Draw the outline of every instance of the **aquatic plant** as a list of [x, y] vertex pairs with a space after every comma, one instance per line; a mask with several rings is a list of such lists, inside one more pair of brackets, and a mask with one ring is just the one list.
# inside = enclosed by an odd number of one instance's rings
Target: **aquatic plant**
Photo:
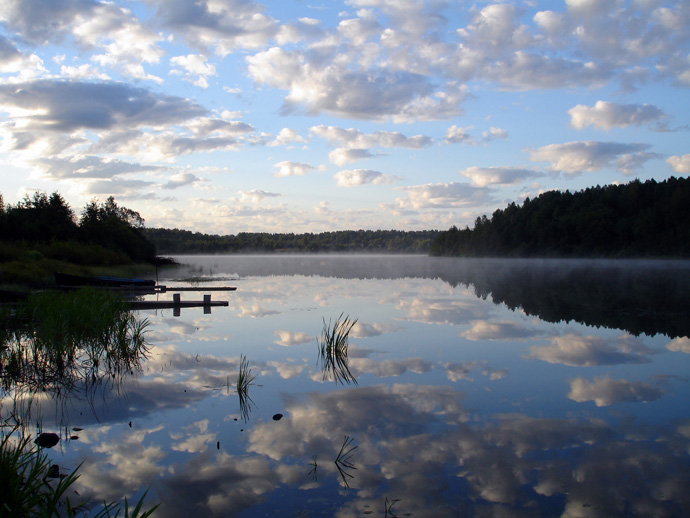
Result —
[[[103, 508], [95, 512], [86, 500], [74, 506], [67, 495], [67, 491], [79, 477], [78, 471], [81, 464], [71, 473], [64, 475], [60, 474], [57, 466], [52, 464], [48, 456], [43, 453], [40, 448], [30, 447], [30, 436], [18, 438], [13, 442], [10, 437], [19, 429], [16, 425], [8, 434], [3, 434], [0, 444], [0, 500], [0, 518], [37, 516], [46, 517], [54, 517], [88, 515], [97, 518], [119, 517], [122, 506], [113, 502], [103, 504]], [[127, 497], [124, 502], [124, 518], [146, 518], [152, 515], [160, 504], [146, 511], [142, 510], [147, 491], [130, 512]]]
[[24, 401], [29, 409], [35, 394], [44, 393], [62, 397], [77, 391], [88, 393], [104, 381], [120, 382], [124, 375], [140, 369], [140, 364], [148, 352], [145, 336], [149, 321], [145, 319], [141, 320], [128, 310], [125, 302], [118, 294], [92, 287], [68, 293], [50, 292], [32, 294], [22, 303], [10, 310], [5, 308], [0, 315], [0, 387], [14, 398], [15, 402]]
[[358, 384], [356, 379], [349, 369], [348, 348], [349, 350], [349, 334], [356, 323], [357, 319], [352, 320], [348, 316], [344, 318], [342, 313], [334, 323], [323, 321], [323, 326], [322, 337], [317, 340], [319, 358], [318, 360], [323, 371], [323, 381], [332, 378], [337, 383]]
[[345, 435], [343, 443], [337, 456], [334, 462], [341, 476], [345, 487], [349, 488], [348, 478], [355, 478], [352, 474], [348, 473], [347, 470], [358, 470], [352, 463], [351, 460], [354, 450], [358, 448], [358, 445], [351, 447], [354, 438]]
[[248, 392], [249, 386], [253, 385], [255, 377], [252, 373], [249, 363], [246, 357], [243, 354], [241, 357], [237, 382], [237, 390], [242, 417], [245, 422], [248, 420], [248, 417], [251, 410], [251, 405], [253, 402]]
[[387, 496], [385, 499], [384, 506], [384, 516], [386, 517], [397, 518], [397, 516], [393, 511], [392, 509], [395, 503], [399, 502], [402, 499], [397, 499], [389, 500]]
[[312, 458], [312, 462], [310, 464], [312, 467], [308, 475], [311, 476], [314, 481], [317, 481], [317, 470], [318, 466], [317, 461], [317, 456], [315, 453]]

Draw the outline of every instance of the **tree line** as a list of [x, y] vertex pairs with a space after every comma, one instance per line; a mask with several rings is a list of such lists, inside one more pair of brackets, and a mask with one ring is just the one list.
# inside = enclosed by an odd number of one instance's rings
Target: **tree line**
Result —
[[473, 228], [459, 229], [455, 226], [437, 236], [430, 248], [430, 254], [436, 256], [575, 257], [690, 257], [690, 179], [672, 177], [662, 182], [636, 180], [624, 185], [597, 186], [573, 193], [569, 191], [549, 191], [533, 199], [527, 198], [521, 206], [511, 202], [506, 208], [496, 210], [489, 219], [486, 215], [476, 218]]
[[152, 261], [156, 255], [155, 246], [143, 235], [144, 221], [140, 214], [130, 209], [118, 206], [112, 196], [102, 203], [93, 200], [85, 206], [79, 218], [62, 196], [56, 192], [50, 195], [37, 191], [33, 196], [27, 196], [15, 205], [5, 204], [0, 193], [0, 241], [4, 252], [0, 252], [0, 260], [18, 259], [12, 256], [22, 253], [27, 249], [51, 258], [73, 262], [77, 264], [125, 264], [129, 262]]
[[235, 235], [212, 235], [178, 229], [148, 228], [144, 233], [149, 240], [154, 243], [159, 253], [164, 254], [277, 252], [351, 252], [428, 253], [432, 243], [440, 231], [353, 230], [316, 233], [250, 233], [242, 232]]

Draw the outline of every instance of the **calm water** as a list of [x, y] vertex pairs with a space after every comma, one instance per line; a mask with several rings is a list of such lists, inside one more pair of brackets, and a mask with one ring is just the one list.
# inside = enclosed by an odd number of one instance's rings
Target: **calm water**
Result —
[[[162, 502], [156, 517], [217, 516], [449, 516], [681, 516], [690, 510], [690, 324], [688, 263], [501, 261], [379, 256], [206, 256], [177, 258], [189, 266], [159, 272], [160, 284], [182, 286], [192, 277], [205, 278], [204, 285], [237, 286], [236, 292], [213, 292], [213, 300], [229, 300], [229, 307], [199, 309], [140, 311], [149, 321], [150, 358], [137, 374], [82, 398], [59, 402], [46, 396], [30, 415], [46, 431], [62, 431], [63, 441], [49, 452], [54, 461], [68, 469], [83, 461], [78, 492], [99, 500], [141, 495], [149, 487], [149, 503]], [[338, 383], [324, 378], [316, 345], [324, 324], [342, 315], [358, 320], [349, 337], [349, 368], [357, 383]], [[242, 356], [255, 378], [242, 404], [235, 386]], [[199, 293], [182, 292], [182, 299], [202, 299], [203, 287]]]

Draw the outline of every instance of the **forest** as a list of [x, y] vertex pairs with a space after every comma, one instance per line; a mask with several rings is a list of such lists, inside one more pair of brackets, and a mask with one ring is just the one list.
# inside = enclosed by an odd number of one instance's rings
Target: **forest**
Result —
[[461, 230], [454, 226], [438, 235], [431, 246], [430, 256], [561, 257], [608, 257], [613, 258], [654, 257], [677, 258], [690, 256], [690, 179], [672, 177], [662, 182], [635, 180], [627, 184], [591, 187], [574, 193], [557, 191], [546, 192], [533, 199], [527, 198], [521, 206], [511, 202], [506, 208], [496, 210], [490, 218], [484, 216], [476, 218], [473, 229], [466, 227]]
[[355, 230], [297, 234], [291, 233], [239, 233], [235, 235], [211, 235], [176, 229], [146, 228], [144, 234], [156, 247], [160, 254], [169, 254], [278, 252], [375, 252], [398, 253], [428, 253], [432, 243], [440, 231]]
[[75, 213], [62, 196], [55, 192], [50, 195], [37, 191], [32, 197], [27, 196], [15, 205], [5, 204], [0, 193], [0, 275], [5, 282], [23, 282], [47, 275], [48, 271], [66, 264], [84, 266], [110, 266], [140, 263], [153, 263], [156, 259], [156, 248], [143, 234], [144, 220], [138, 213], [130, 209], [118, 206], [112, 196], [101, 204], [94, 200], [87, 204], [78, 218]]

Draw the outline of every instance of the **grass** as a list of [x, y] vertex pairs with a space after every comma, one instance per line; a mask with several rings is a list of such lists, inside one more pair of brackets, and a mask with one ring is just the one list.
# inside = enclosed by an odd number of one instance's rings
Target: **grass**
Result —
[[350, 370], [348, 364], [349, 334], [356, 323], [357, 319], [353, 320], [341, 314], [334, 323], [323, 321], [323, 326], [322, 337], [317, 341], [319, 356], [319, 362], [323, 371], [323, 381], [332, 378], [337, 383], [358, 384], [356, 379]]
[[253, 385], [255, 377], [252, 373], [249, 363], [246, 357], [243, 354], [241, 357], [237, 382], [237, 390], [239, 399], [240, 409], [243, 419], [246, 422], [250, 413], [252, 401], [249, 395], [249, 386]]
[[29, 409], [32, 397], [45, 392], [63, 398], [78, 388], [87, 391], [105, 379], [118, 380], [125, 374], [138, 370], [148, 351], [145, 336], [148, 320], [140, 320], [128, 310], [123, 299], [117, 293], [93, 288], [85, 288], [72, 292], [64, 293], [54, 292], [34, 293], [16, 307], [0, 307], [0, 386], [5, 392], [13, 394], [15, 401], [27, 397]]
[[151, 273], [155, 270], [151, 264], [135, 264], [121, 251], [107, 249], [97, 245], [82, 243], [75, 241], [54, 241], [50, 243], [7, 242], [0, 240], [0, 284], [16, 284], [34, 286], [54, 283], [54, 272], [58, 271], [81, 275], [104, 275], [126, 277], [133, 277]]
[[[94, 509], [90, 509], [89, 502], [81, 502], [75, 506], [69, 499], [66, 491], [79, 479], [78, 468], [68, 475], [52, 476], [52, 465], [48, 457], [40, 449], [30, 446], [30, 437], [19, 438], [15, 443], [9, 439], [17, 430], [16, 426], [9, 434], [3, 434], [0, 445], [0, 518], [45, 517], [73, 517], [87, 515], [97, 518], [119, 517], [122, 506], [114, 503], [104, 503], [103, 508], [94, 513]], [[125, 498], [124, 518], [146, 518], [152, 515], [158, 505], [146, 511], [142, 510], [146, 492], [130, 512], [128, 500]]]
[[358, 470], [352, 463], [351, 460], [354, 450], [358, 448], [358, 446], [351, 446], [354, 438], [345, 435], [343, 443], [337, 456], [334, 462], [341, 476], [345, 487], [349, 488], [348, 478], [353, 478], [355, 477], [346, 470]]

